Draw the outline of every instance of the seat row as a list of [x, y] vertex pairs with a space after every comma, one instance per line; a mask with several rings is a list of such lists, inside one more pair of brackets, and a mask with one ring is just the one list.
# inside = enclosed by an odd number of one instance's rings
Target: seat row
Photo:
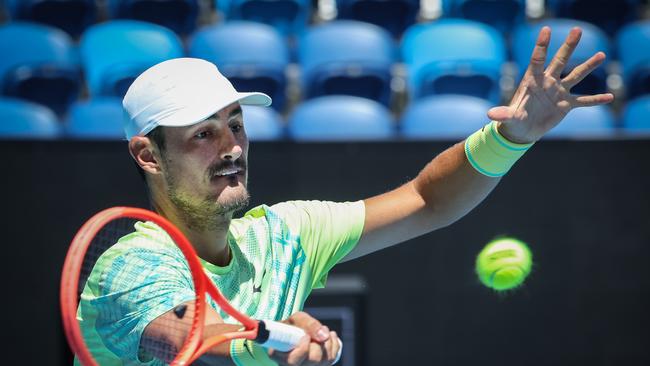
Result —
[[[245, 129], [251, 140], [279, 140], [287, 138], [300, 141], [347, 141], [404, 139], [463, 139], [486, 124], [486, 114], [491, 105], [488, 101], [469, 96], [457, 95], [428, 96], [411, 104], [397, 123], [386, 107], [374, 101], [359, 97], [335, 95], [316, 98], [299, 104], [285, 123], [278, 113], [271, 108], [248, 106], [243, 106]], [[0, 114], [4, 117], [0, 127], [0, 139], [103, 139], [116, 140], [125, 139], [122, 124], [124, 116], [120, 100], [116, 98], [99, 98], [74, 104], [68, 117], [62, 123], [47, 107], [15, 99], [0, 99]], [[548, 137], [575, 138], [610, 138], [620, 136], [650, 136], [650, 95], [629, 103], [619, 124], [611, 110], [606, 105], [572, 110], [564, 121], [549, 133]]]
[[[157, 0], [109, 0], [105, 1], [91, 0], [7, 0], [6, 11], [12, 19], [32, 20], [59, 27], [74, 36], [80, 35], [87, 27], [101, 19], [100, 14], [106, 13], [110, 19], [132, 19], [153, 22], [165, 26], [182, 35], [191, 34], [205, 15], [205, 1], [218, 10], [227, 20], [249, 20], [262, 22], [273, 26], [285, 35], [300, 34], [308, 25], [313, 13], [312, 5], [321, 2], [307, 0]], [[350, 19], [368, 22], [381, 26], [396, 36], [415, 23], [418, 17], [428, 19], [442, 17], [464, 18], [490, 24], [506, 34], [525, 20], [527, 15], [540, 16], [546, 13], [559, 17], [575, 18], [599, 25], [612, 36], [622, 25], [638, 19], [643, 4], [641, 0], [612, 1], [608, 0], [553, 0], [530, 2], [523, 0], [502, 0], [496, 1], [470, 0], [333, 0], [338, 19]], [[543, 5], [534, 8], [533, 3]]]
[[[0, 27], [0, 49], [4, 50], [0, 63], [1, 90], [4, 95], [27, 99], [47, 106], [62, 116], [86, 87], [90, 97], [123, 96], [133, 79], [148, 67], [167, 59], [186, 56], [202, 58], [215, 63], [240, 91], [262, 91], [273, 97], [275, 108], [281, 112], [285, 109], [291, 52], [281, 35], [270, 26], [255, 22], [235, 21], [202, 28], [193, 35], [186, 49], [177, 36], [168, 29], [151, 23], [121, 20], [95, 25], [86, 31], [77, 48], [66, 34], [56, 29], [33, 23], [13, 22]], [[509, 58], [507, 43], [497, 31], [484, 24], [462, 19], [446, 19], [409, 28], [398, 47], [385, 30], [371, 24], [353, 21], [336, 21], [311, 28], [299, 39], [296, 56], [299, 67], [299, 84], [304, 99], [333, 94], [353, 95], [375, 100], [390, 106], [395, 67], [401, 61], [406, 67], [406, 77], [410, 99], [414, 99], [437, 94], [466, 94], [489, 100], [495, 104], [500, 103], [502, 67]], [[554, 19], [520, 27], [514, 34], [510, 49], [520, 77], [528, 63], [538, 30], [544, 25], [550, 25], [554, 31], [549, 52], [555, 52], [572, 27], [578, 25], [584, 29], [581, 43], [575, 51], [568, 69], [586, 60], [598, 51], [616, 55], [620, 60], [629, 100], [650, 91], [650, 20], [632, 24], [621, 30], [615, 48], [596, 26], [574, 20]], [[575, 88], [574, 93], [601, 93], [607, 90], [607, 62]]]

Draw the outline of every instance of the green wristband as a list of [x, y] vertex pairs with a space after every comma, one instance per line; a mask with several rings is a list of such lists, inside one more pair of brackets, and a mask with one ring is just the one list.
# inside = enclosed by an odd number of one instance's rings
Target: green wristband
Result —
[[231, 340], [230, 351], [231, 358], [236, 366], [277, 366], [277, 364], [268, 357], [267, 350], [251, 340], [243, 339], [236, 339], [232, 341]]
[[467, 138], [465, 142], [465, 152], [468, 160], [473, 167], [482, 174], [491, 177], [500, 177], [506, 174], [514, 164], [533, 144], [518, 144], [509, 141], [498, 132], [497, 127], [497, 122], [493, 121]]

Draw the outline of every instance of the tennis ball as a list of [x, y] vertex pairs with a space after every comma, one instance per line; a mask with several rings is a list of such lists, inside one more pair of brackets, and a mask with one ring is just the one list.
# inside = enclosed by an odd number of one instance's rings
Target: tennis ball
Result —
[[478, 255], [476, 261], [476, 272], [480, 280], [484, 285], [497, 291], [502, 291], [516, 288], [522, 284], [530, 272], [532, 265], [532, 255], [529, 249], [525, 243], [519, 240], [508, 237], [504, 237], [493, 240], [484, 247]]

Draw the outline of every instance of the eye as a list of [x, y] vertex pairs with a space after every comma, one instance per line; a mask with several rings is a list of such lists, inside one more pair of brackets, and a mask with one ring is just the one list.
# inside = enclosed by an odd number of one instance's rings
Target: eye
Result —
[[231, 130], [235, 133], [238, 133], [242, 131], [243, 129], [243, 124], [239, 123], [235, 123], [230, 125]]
[[209, 131], [202, 131], [194, 135], [195, 138], [200, 139], [204, 139], [210, 136], [211, 134], [211, 132]]

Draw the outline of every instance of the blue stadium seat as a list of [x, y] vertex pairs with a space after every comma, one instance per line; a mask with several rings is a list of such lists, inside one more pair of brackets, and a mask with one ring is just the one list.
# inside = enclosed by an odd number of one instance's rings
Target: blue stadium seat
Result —
[[36, 23], [18, 22], [14, 22], [0, 26], [0, 48], [2, 52], [0, 59], [0, 82], [2, 94], [33, 101], [47, 106], [59, 114], [63, 114], [71, 103], [78, 97], [81, 86], [81, 72], [75, 48], [71, 39], [66, 33], [58, 29]]
[[108, 0], [108, 6], [111, 18], [121, 18], [137, 20], [153, 23], [166, 27], [181, 35], [186, 35], [196, 30], [199, 12], [199, 0]]
[[274, 109], [266, 107], [254, 106], [246, 106], [242, 106], [244, 118], [244, 123], [246, 134], [251, 141], [256, 141], [277, 140], [282, 139], [284, 135], [283, 124], [281, 117]]
[[618, 55], [622, 65], [623, 71], [623, 75], [628, 98], [634, 98], [641, 95], [650, 93], [650, 20], [634, 23], [627, 26], [622, 29], [617, 38], [617, 47]]
[[2, 116], [0, 123], [0, 139], [58, 139], [61, 133], [61, 129], [56, 116], [49, 108], [38, 104], [22, 100], [7, 98], [0, 98], [0, 116]]
[[97, 5], [95, 0], [7, 0], [7, 9], [11, 18], [42, 23], [64, 30], [73, 37], [79, 36], [86, 28], [97, 20]]
[[116, 97], [102, 97], [94, 99], [79, 101], [71, 106], [70, 112], [65, 122], [65, 131], [67, 136], [79, 139], [97, 139], [120, 140], [125, 138], [125, 133], [123, 127], [124, 114], [121, 99]]
[[410, 26], [415, 23], [420, 4], [420, 0], [337, 0], [338, 19], [351, 19], [371, 23], [384, 28], [397, 38]]
[[616, 134], [616, 119], [610, 107], [602, 105], [597, 106], [573, 109], [564, 119], [560, 124], [547, 133], [546, 138], [560, 138], [581, 139], [604, 138], [611, 137]]
[[625, 134], [639, 134], [650, 135], [650, 95], [646, 95], [629, 102], [626, 106], [623, 115], [623, 126]]
[[476, 97], [464, 95], [433, 95], [413, 101], [406, 109], [401, 120], [400, 129], [403, 136], [410, 139], [456, 139], [465, 138], [488, 123], [487, 111], [493, 106], [489, 101]]
[[402, 40], [402, 57], [407, 67], [410, 92], [414, 98], [435, 94], [460, 94], [471, 95], [489, 100], [496, 104], [500, 99], [500, 86], [501, 66], [506, 60], [506, 46], [502, 36], [497, 30], [485, 24], [461, 19], [444, 19], [437, 22], [412, 26], [406, 32]]
[[280, 33], [287, 36], [291, 36], [299, 34], [307, 27], [311, 13], [311, 0], [226, 0], [228, 1], [215, 0], [216, 6], [224, 15], [227, 20], [246, 20], [264, 23], [272, 26], [277, 29]]
[[639, 18], [640, 12], [641, 0], [622, 0], [618, 1], [606, 0], [547, 0], [546, 5], [552, 14], [556, 17], [577, 19], [593, 24], [606, 31], [609, 35], [613, 36], [624, 25]]
[[137, 21], [119, 20], [94, 25], [87, 30], [82, 37], [80, 44], [80, 51], [88, 88], [91, 96], [123, 96], [134, 79], [142, 72], [148, 68], [160, 62], [170, 59], [184, 56], [184, 51], [180, 40], [171, 30], [154, 24]]
[[526, 17], [526, 0], [443, 0], [449, 3], [447, 6], [450, 10], [450, 16], [458, 18], [462, 18], [477, 21], [488, 24], [505, 34], [509, 33], [515, 26], [525, 21]]
[[388, 106], [390, 99], [391, 66], [396, 60], [396, 48], [390, 35], [384, 30], [372, 24], [354, 21], [336, 21], [312, 28], [299, 40], [298, 57], [302, 72], [302, 85], [304, 93], [307, 98], [336, 94], [353, 95], [375, 100]]
[[[592, 24], [570, 19], [550, 19], [534, 24], [525, 24], [517, 28], [512, 39], [513, 59], [519, 68], [519, 77], [522, 77], [528, 65], [539, 32], [543, 26], [551, 27], [552, 36], [548, 50], [547, 65], [552, 59], [556, 52], [563, 43], [572, 28], [578, 26], [582, 28], [582, 37], [562, 75], [566, 75], [576, 66], [582, 63], [599, 51], [605, 52], [611, 59], [611, 46], [608, 36], [600, 29]], [[606, 67], [608, 58], [605, 63], [595, 70], [571, 91], [576, 94], [591, 94], [608, 92], [606, 82], [607, 76]]]
[[383, 105], [368, 99], [352, 96], [324, 96], [306, 101], [298, 105], [289, 119], [288, 132], [293, 139], [300, 141], [344, 141], [379, 140], [391, 138], [393, 134], [393, 121], [389, 110]]
[[289, 62], [289, 50], [282, 35], [269, 25], [245, 21], [233, 21], [203, 28], [194, 34], [189, 46], [189, 56], [204, 59], [217, 65], [222, 73], [228, 78], [239, 91], [261, 91], [273, 97], [273, 107], [278, 110], [282, 110], [285, 104], [285, 96], [287, 83], [285, 70]]

